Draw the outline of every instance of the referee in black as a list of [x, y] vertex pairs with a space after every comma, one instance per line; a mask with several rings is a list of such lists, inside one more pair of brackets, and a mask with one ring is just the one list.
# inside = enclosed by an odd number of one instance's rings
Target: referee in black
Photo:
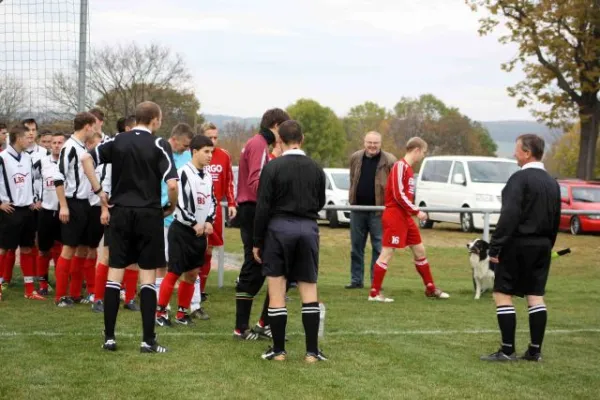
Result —
[[[141, 353], [163, 353], [168, 350], [157, 343], [154, 330], [157, 301], [154, 283], [157, 269], [165, 265], [163, 225], [163, 218], [172, 213], [177, 203], [178, 192], [177, 183], [178, 177], [173, 159], [170, 145], [163, 139], [153, 135], [161, 126], [162, 113], [160, 107], [152, 102], [143, 102], [136, 107], [135, 116], [138, 125], [130, 132], [107, 140], [85, 155], [82, 159], [84, 170], [92, 185], [92, 191], [100, 196], [104, 205], [108, 206], [107, 198], [96, 178], [95, 165], [108, 163], [112, 164], [112, 184], [109, 232], [111, 238], [109, 247], [109, 269], [104, 300], [105, 341], [102, 348], [112, 351], [116, 350], [115, 329], [121, 285], [126, 267], [132, 264], [139, 264], [141, 285], [140, 300], [143, 329], [143, 338], [140, 349]], [[167, 183], [170, 207], [164, 211], [161, 206], [161, 179]]]
[[545, 170], [542, 160], [545, 146], [544, 140], [537, 135], [526, 134], [519, 137], [516, 142], [515, 157], [522, 169], [511, 176], [502, 192], [502, 203], [501, 214], [490, 244], [489, 256], [491, 262], [499, 263], [495, 270], [494, 297], [498, 322], [502, 339], [501, 347], [497, 352], [481, 357], [482, 361], [517, 361], [515, 344], [516, 314], [512, 300], [513, 296], [526, 297], [529, 309], [530, 343], [528, 349], [520, 359], [530, 361], [542, 361], [541, 348], [547, 320], [547, 311], [544, 302], [545, 287], [548, 277], [551, 260], [551, 252], [557, 238], [561, 211], [560, 189], [558, 183]]
[[267, 276], [269, 300], [268, 313], [273, 339], [273, 346], [262, 355], [262, 359], [283, 361], [286, 357], [285, 346], [285, 333], [287, 321], [286, 296], [286, 280], [297, 281], [302, 303], [302, 317], [306, 338], [306, 361], [310, 363], [327, 360], [318, 347], [318, 334], [320, 315], [317, 291], [319, 248], [318, 212], [324, 207], [326, 179], [321, 167], [300, 149], [303, 139], [301, 127], [295, 120], [288, 120], [279, 125], [279, 133], [282, 144], [283, 155], [267, 164], [260, 176], [254, 225], [254, 243], [253, 254], [257, 262], [262, 263], [263, 275]]

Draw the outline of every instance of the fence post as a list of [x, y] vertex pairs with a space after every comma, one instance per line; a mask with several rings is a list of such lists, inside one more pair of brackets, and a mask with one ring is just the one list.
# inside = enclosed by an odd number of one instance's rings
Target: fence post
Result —
[[[219, 247], [218, 268], [218, 288], [222, 288], [224, 284], [224, 266], [225, 262], [224, 257], [225, 259], [224, 245]], [[225, 233], [225, 218], [228, 211], [226, 206], [221, 206], [223, 210], [222, 228], [223, 236]]]
[[490, 213], [486, 212], [485, 214], [484, 212], [484, 222], [483, 239], [484, 241], [489, 242], [490, 230]]
[[88, 0], [81, 0], [80, 7], [80, 28], [78, 68], [78, 82], [77, 105], [78, 103], [77, 111], [80, 112], [85, 111], [86, 107], [86, 77], [87, 55], [87, 42], [88, 34], [87, 36], [88, 26]]

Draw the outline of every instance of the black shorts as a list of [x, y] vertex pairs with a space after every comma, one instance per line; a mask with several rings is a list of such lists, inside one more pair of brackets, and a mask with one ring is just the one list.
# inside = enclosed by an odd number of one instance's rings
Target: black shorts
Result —
[[36, 228], [32, 210], [28, 207], [14, 207], [14, 212], [10, 214], [0, 211], [0, 248], [6, 250], [14, 250], [20, 247], [33, 247], [35, 242], [35, 236]]
[[90, 211], [91, 207], [89, 200], [71, 199], [67, 198], [67, 202], [69, 211], [69, 222], [61, 225], [61, 236], [62, 242], [65, 246], [76, 247], [82, 245], [87, 245], [87, 231], [90, 218]]
[[275, 217], [269, 224], [262, 253], [263, 268], [263, 275], [270, 277], [278, 277], [285, 276], [288, 280], [301, 282], [316, 283], [318, 275], [319, 249], [319, 232], [317, 222], [312, 220], [290, 217]]
[[551, 250], [552, 248], [550, 240], [543, 238], [538, 239], [515, 241], [507, 244], [503, 249], [499, 257], [500, 263], [496, 266], [495, 271], [494, 291], [500, 293], [522, 297], [527, 295], [540, 296], [544, 296], [551, 262]]
[[98, 247], [104, 233], [104, 226], [100, 223], [101, 211], [101, 206], [91, 206], [89, 211], [88, 218], [88, 223], [85, 234], [84, 243], [81, 245], [87, 246], [94, 249]]
[[40, 251], [47, 252], [51, 250], [55, 242], [61, 241], [61, 224], [58, 211], [42, 209], [38, 213], [38, 247]]
[[109, 247], [110, 245], [110, 231], [109, 226], [103, 226], [104, 234], [104, 241], [103, 243], [104, 247]]
[[206, 236], [196, 236], [195, 232], [192, 228], [174, 220], [168, 231], [168, 271], [180, 275], [196, 268], [201, 267], [204, 263], [204, 258], [207, 247], [207, 240]]
[[110, 233], [109, 262], [110, 267], [117, 268], [125, 268], [132, 264], [138, 264], [141, 269], [148, 270], [165, 267], [163, 222], [163, 211], [159, 208], [143, 208], [115, 206], [111, 210], [111, 216], [109, 228]]

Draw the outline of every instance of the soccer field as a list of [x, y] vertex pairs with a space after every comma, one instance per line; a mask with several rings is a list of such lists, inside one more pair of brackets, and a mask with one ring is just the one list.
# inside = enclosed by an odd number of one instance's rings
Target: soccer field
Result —
[[[325, 337], [320, 346], [331, 361], [312, 365], [303, 364], [304, 342], [300, 312], [301, 303], [296, 290], [290, 291], [288, 360], [284, 363], [263, 361], [260, 356], [269, 342], [239, 342], [232, 339], [234, 316], [234, 271], [226, 272], [224, 289], [216, 289], [217, 273], [213, 270], [207, 288], [211, 300], [204, 305], [211, 316], [210, 321], [198, 321], [194, 327], [157, 328], [160, 342], [170, 349], [168, 354], [140, 354], [138, 348], [141, 338], [140, 315], [120, 308], [117, 327], [118, 353], [101, 351], [103, 322], [101, 315], [91, 313], [89, 306], [77, 306], [72, 309], [57, 309], [49, 300], [44, 303], [23, 300], [21, 284], [6, 291], [4, 301], [0, 303], [0, 399], [39, 398], [59, 399], [194, 398], [255, 399], [263, 398], [326, 399], [375, 398], [379, 399], [418, 398], [484, 399], [501, 398], [535, 399], [598, 398], [600, 369], [600, 264], [597, 260], [600, 244], [598, 236], [574, 237], [561, 233], [556, 248], [571, 247], [573, 253], [553, 262], [546, 301], [550, 314], [542, 363], [486, 364], [478, 360], [479, 355], [497, 350], [499, 342], [494, 305], [488, 292], [478, 301], [474, 301], [466, 245], [477, 234], [464, 234], [450, 227], [422, 232], [436, 283], [452, 296], [446, 301], [425, 298], [421, 282], [407, 253], [403, 252], [391, 263], [384, 285], [387, 294], [397, 300], [391, 304], [367, 303], [368, 290], [346, 290], [342, 287], [349, 281], [349, 233], [347, 229], [321, 228], [320, 298], [327, 306]], [[517, 351], [524, 351], [529, 340], [526, 303], [518, 301]], [[226, 252], [241, 253], [239, 230], [227, 229], [226, 234]], [[256, 322], [264, 295], [263, 291], [254, 306], [251, 322]]]

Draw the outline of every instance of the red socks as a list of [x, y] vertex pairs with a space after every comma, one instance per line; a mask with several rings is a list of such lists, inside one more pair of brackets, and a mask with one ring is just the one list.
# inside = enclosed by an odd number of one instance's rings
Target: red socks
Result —
[[3, 274], [4, 282], [8, 284], [11, 280], [12, 279], [13, 271], [14, 266], [16, 257], [15, 252], [15, 250], [7, 250], [5, 257], [4, 268]]
[[[4, 270], [5, 266], [4, 266], [6, 258], [6, 253], [2, 254], [0, 254], [0, 278], [4, 279]], [[3, 282], [0, 282], [0, 294], [1, 292], [1, 283]]]
[[434, 284], [430, 269], [430, 266], [426, 258], [415, 259], [415, 266], [417, 271], [420, 275], [426, 288], [427, 292], [434, 291], [436, 288]]
[[89, 259], [85, 259], [83, 269], [86, 285], [88, 295], [95, 294], [95, 284], [96, 262], [96, 258], [91, 259], [87, 258]]
[[184, 318], [186, 310], [190, 308], [191, 301], [194, 293], [194, 284], [183, 281], [181, 281], [179, 285], [178, 292], [178, 310], [176, 318]]
[[58, 258], [60, 257], [62, 250], [62, 244], [56, 241], [50, 252], [51, 253], [51, 257], [54, 263], [55, 269], [58, 264]]
[[35, 290], [34, 284], [34, 280], [35, 270], [34, 262], [35, 256], [31, 253], [25, 254], [20, 252], [20, 262], [24, 281], [25, 285], [25, 295], [28, 296], [32, 295]]
[[85, 258], [74, 256], [71, 261], [70, 270], [70, 286], [69, 293], [70, 297], [75, 299], [81, 297], [83, 278]]
[[96, 271], [94, 289], [94, 301], [102, 300], [103, 302], [109, 267], [101, 262], [97, 266]]
[[55, 292], [55, 300], [59, 301], [61, 297], [67, 296], [67, 293], [69, 281], [69, 276], [71, 261], [70, 259], [66, 259], [59, 256], [55, 270], [56, 285]]
[[373, 297], [378, 296], [380, 293], [382, 285], [385, 275], [387, 271], [387, 264], [377, 261], [374, 267], [374, 273], [373, 280], [370, 292], [370, 296]]
[[36, 271], [36, 275], [39, 280], [39, 285], [40, 289], [48, 289], [48, 283], [46, 279], [49, 269], [49, 264], [51, 259], [50, 255], [42, 255], [41, 253], [37, 256]]
[[126, 269], [124, 273], [124, 277], [123, 282], [125, 290], [125, 302], [128, 303], [133, 300], [136, 294], [139, 272], [138, 270], [134, 270]]
[[175, 285], [179, 277], [180, 276], [171, 272], [168, 272], [164, 278], [161, 284], [160, 289], [158, 302], [158, 306], [166, 308], [169, 303]]
[[207, 253], [205, 253], [204, 265], [201, 267], [200, 272], [200, 279], [201, 293], [205, 293], [205, 288], [207, 280], [208, 277], [211, 270], [212, 256], [212, 252], [211, 254]]

